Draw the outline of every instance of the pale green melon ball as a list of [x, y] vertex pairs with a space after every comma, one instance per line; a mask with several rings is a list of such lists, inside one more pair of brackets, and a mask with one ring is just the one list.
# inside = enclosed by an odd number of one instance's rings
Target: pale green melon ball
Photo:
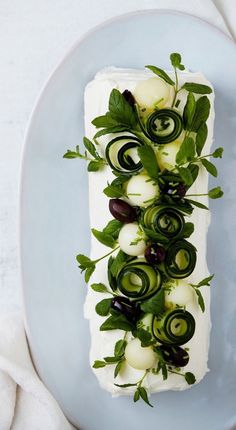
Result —
[[125, 350], [125, 357], [128, 364], [132, 367], [139, 370], [145, 370], [151, 368], [155, 365], [156, 359], [156, 355], [152, 348], [153, 347], [142, 347], [141, 345], [141, 341], [137, 338], [135, 338], [128, 343]]
[[167, 307], [172, 308], [170, 307], [175, 307], [176, 305], [181, 306], [185, 306], [193, 303], [194, 301], [194, 294], [195, 294], [193, 289], [186, 281], [182, 280], [175, 280], [173, 286], [169, 292], [167, 290], [165, 293], [165, 303]]
[[131, 256], [138, 256], [143, 254], [145, 250], [146, 246], [145, 237], [144, 233], [141, 231], [137, 223], [127, 223], [129, 224], [124, 224], [120, 231], [118, 238], [118, 240], [121, 250], [127, 254]]
[[176, 162], [176, 156], [180, 148], [181, 144], [180, 140], [176, 140], [172, 142], [164, 145], [161, 145], [161, 147], [157, 153], [157, 156], [158, 164], [161, 170], [168, 169], [166, 170], [171, 170], [175, 168]]
[[128, 182], [127, 187], [127, 195], [132, 205], [138, 205], [136, 206], [146, 207], [153, 203], [155, 199], [159, 197], [160, 192], [158, 184], [153, 181], [148, 175], [142, 173], [132, 177]]
[[148, 109], [153, 109], [156, 105], [159, 109], [165, 106], [170, 96], [171, 86], [161, 79], [162, 78], [154, 77], [139, 82], [136, 86], [133, 94], [137, 103], [142, 107]]

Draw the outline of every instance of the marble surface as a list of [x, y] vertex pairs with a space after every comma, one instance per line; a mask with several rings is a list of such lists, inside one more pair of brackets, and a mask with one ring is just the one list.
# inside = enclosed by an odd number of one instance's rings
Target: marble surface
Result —
[[[167, 8], [171, 2], [167, 0], [95, 0], [12, 0], [0, 0], [0, 108], [0, 311], [12, 311], [21, 309], [22, 305], [19, 277], [18, 246], [18, 196], [21, 156], [25, 131], [31, 112], [40, 89], [50, 74], [70, 47], [89, 29], [106, 19], [129, 11], [154, 8]], [[205, 18], [217, 7], [223, 14], [231, 30], [235, 30], [236, 12], [233, 4], [234, 0], [215, 0], [215, 4], [209, 0]], [[208, 0], [178, 0], [174, 8], [198, 14], [204, 17], [204, 6]], [[214, 23], [224, 29], [224, 21], [219, 17]]]

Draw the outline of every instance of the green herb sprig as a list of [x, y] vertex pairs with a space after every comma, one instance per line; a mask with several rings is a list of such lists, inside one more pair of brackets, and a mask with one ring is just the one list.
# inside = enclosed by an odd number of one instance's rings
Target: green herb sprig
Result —
[[[87, 151], [85, 151], [83, 155], [82, 152], [81, 154], [79, 145], [76, 146], [76, 150], [75, 151], [67, 150], [67, 151], [63, 156], [63, 158], [70, 159], [78, 158], [83, 159], [89, 162], [87, 168], [89, 172], [101, 170], [106, 164], [107, 166], [107, 161], [99, 155], [95, 146], [87, 137], [83, 137], [83, 143]], [[92, 155], [93, 159], [90, 159]], [[90, 155], [87, 154], [89, 153]]]
[[183, 376], [188, 384], [188, 385], [192, 385], [195, 384], [196, 380], [196, 379], [195, 375], [191, 372], [182, 373], [178, 371], [178, 372], [171, 369], [168, 369], [169, 372], [173, 374], [177, 374], [178, 375]]
[[141, 303], [141, 309], [146, 313], [151, 313], [154, 315], [158, 315], [163, 312], [164, 312], [165, 308], [165, 292], [164, 288], [161, 288], [155, 295]]
[[[207, 196], [212, 199], [216, 199], [221, 198], [224, 194], [224, 193], [219, 185], [216, 187], [211, 189], [208, 193], [190, 194], [186, 194], [185, 198], [190, 197], [199, 196], [197, 197]], [[199, 204], [199, 202], [198, 202], [188, 199], [191, 203], [196, 205], [197, 207]], [[200, 204], [199, 208], [203, 208], [205, 209], [204, 205]]]
[[114, 219], [110, 221], [109, 221], [107, 225], [104, 227], [102, 231], [92, 228], [92, 232], [98, 241], [108, 247], [114, 248], [115, 244], [116, 246], [118, 236], [121, 228], [123, 224], [119, 221]]
[[126, 339], [121, 339], [116, 342], [114, 349], [114, 355], [109, 357], [104, 357], [103, 360], [96, 360], [93, 365], [93, 368], [98, 369], [98, 368], [102, 368], [111, 365], [116, 365], [114, 371], [114, 378], [116, 378], [121, 371], [124, 363], [125, 363], [125, 350], [127, 343]]
[[109, 108], [108, 112], [104, 115], [95, 118], [92, 122], [94, 126], [100, 129], [95, 135], [95, 139], [99, 137], [106, 134], [128, 131], [139, 129], [137, 117], [134, 110], [126, 100], [119, 90], [113, 89], [111, 92], [109, 100]]
[[195, 156], [195, 149], [196, 151], [194, 139], [190, 137], [184, 138], [184, 140], [176, 156], [176, 164], [175, 168], [179, 170], [179, 174], [180, 172], [181, 166], [188, 164], [188, 171], [192, 164], [201, 162], [206, 169], [213, 176], [217, 177], [217, 169], [207, 158], [211, 157], [216, 158], [222, 158], [223, 152], [223, 148], [221, 147], [218, 148], [212, 153], [201, 156]]
[[153, 407], [153, 405], [149, 402], [148, 395], [146, 388], [142, 385], [144, 380], [149, 372], [149, 370], [146, 370], [144, 374], [140, 380], [135, 383], [125, 384], [119, 385], [121, 384], [113, 384], [116, 386], [121, 388], [136, 387], [137, 387], [135, 393], [134, 391], [134, 395], [133, 399], [135, 403], [136, 402], [141, 399], [148, 405], [151, 407]]
[[201, 94], [212, 94], [212, 88], [206, 85], [196, 83], [188, 82], [184, 83], [180, 88], [179, 86], [177, 69], [182, 71], [186, 68], [182, 63], [182, 59], [180, 53], [172, 53], [170, 56], [170, 60], [174, 70], [175, 80], [172, 80], [168, 74], [162, 69], [155, 66], [150, 65], [144, 66], [147, 68], [170, 85], [174, 87], [174, 95], [172, 103], [172, 107], [174, 107], [176, 102], [177, 96], [180, 91], [185, 90], [192, 93]]
[[194, 290], [196, 294], [198, 299], [198, 303], [203, 313], [205, 310], [205, 306], [204, 299], [200, 290], [201, 287], [204, 286], [210, 286], [210, 281], [213, 279], [214, 275], [214, 274], [206, 278], [205, 278], [197, 284], [189, 284]]
[[106, 188], [103, 191], [106, 196], [110, 198], [119, 198], [124, 196], [125, 194], [124, 187], [125, 183], [129, 180], [131, 176], [127, 175], [120, 175], [114, 179], [110, 184], [108, 183]]
[[78, 254], [76, 257], [77, 262], [79, 263], [79, 267], [81, 270], [81, 272], [85, 272], [85, 282], [88, 283], [90, 279], [90, 278], [94, 271], [96, 267], [96, 264], [103, 259], [109, 256], [114, 252], [120, 248], [118, 247], [117, 247], [113, 249], [113, 250], [99, 258], [95, 260], [91, 260], [88, 256], [82, 254]]

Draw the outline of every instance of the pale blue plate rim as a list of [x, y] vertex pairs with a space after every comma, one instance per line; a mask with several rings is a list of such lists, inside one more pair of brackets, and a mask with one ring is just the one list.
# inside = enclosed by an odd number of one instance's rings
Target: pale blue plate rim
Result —
[[[72, 46], [62, 58], [53, 70], [43, 85], [35, 102], [25, 131], [24, 140], [21, 157], [20, 172], [18, 209], [19, 217], [19, 227], [18, 232], [20, 272], [20, 284], [23, 301], [23, 314], [29, 348], [33, 341], [29, 321], [27, 315], [27, 301], [24, 286], [24, 281], [22, 247], [22, 225], [23, 221], [22, 212], [22, 196], [24, 191], [23, 186], [23, 175], [25, 167], [26, 152], [30, 143], [30, 137], [32, 130], [34, 120], [40, 109], [40, 107], [48, 88], [56, 75], [63, 67], [66, 62], [86, 39], [107, 26], [118, 21], [122, 21], [139, 15], [147, 15], [151, 14], [160, 15], [171, 15], [184, 16], [202, 23], [210, 27], [214, 31], [219, 34], [236, 48], [236, 44], [232, 38], [217, 26], [204, 19], [191, 14], [190, 13], [182, 12], [172, 9], [146, 9], [144, 10], [136, 10], [107, 19], [87, 31], [83, 36], [78, 38]], [[37, 373], [37, 359], [31, 355], [34, 366]], [[75, 424], [67, 417], [68, 420], [77, 428]]]

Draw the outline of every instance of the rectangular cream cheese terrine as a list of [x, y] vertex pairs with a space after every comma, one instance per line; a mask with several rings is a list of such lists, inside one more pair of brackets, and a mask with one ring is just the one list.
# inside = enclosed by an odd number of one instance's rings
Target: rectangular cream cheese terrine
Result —
[[[107, 271], [107, 259], [105, 258], [98, 263], [89, 283], [84, 310], [85, 318], [89, 319], [91, 337], [90, 364], [101, 386], [115, 396], [133, 394], [136, 387], [121, 388], [113, 384], [120, 385], [137, 381], [143, 376], [143, 370], [135, 369], [126, 362], [123, 366], [121, 372], [114, 379], [114, 365], [109, 365], [94, 370], [93, 365], [96, 360], [102, 360], [107, 356], [113, 356], [115, 342], [124, 337], [124, 331], [120, 330], [100, 331], [100, 327], [106, 318], [96, 314], [95, 306], [103, 298], [110, 298], [110, 294], [101, 294], [92, 290], [89, 286], [94, 283], [103, 283], [108, 286]], [[84, 100], [85, 106], [85, 135], [92, 140], [97, 130], [91, 122], [94, 118], [107, 113], [110, 93], [115, 88], [122, 92], [128, 90], [134, 92], [138, 82], [146, 80], [154, 77], [153, 73], [148, 70], [125, 69], [110, 67], [97, 73], [94, 79], [86, 87]], [[208, 286], [202, 286], [201, 291], [205, 304], [205, 313], [199, 308], [196, 292], [192, 289], [193, 294], [192, 299], [185, 304], [185, 309], [193, 315], [196, 324], [194, 336], [182, 347], [187, 349], [190, 359], [188, 363], [184, 368], [184, 373], [189, 372], [194, 374], [197, 382], [201, 381], [208, 370], [208, 359], [209, 337], [211, 325], [210, 314], [210, 290]], [[100, 230], [112, 219], [108, 206], [109, 200], [103, 192], [104, 188], [115, 178], [109, 166], [105, 166], [101, 171], [89, 172], [89, 189], [90, 223], [91, 227]], [[195, 269], [188, 278], [184, 279], [185, 283], [197, 284], [204, 278], [209, 276], [206, 259], [206, 250], [207, 232], [210, 221], [210, 212], [196, 207], [191, 215], [185, 220], [194, 223], [195, 228], [193, 233], [187, 240], [197, 248], [197, 259]], [[183, 390], [190, 387], [183, 376], [173, 373], [168, 373], [168, 378], [164, 380], [161, 371], [158, 375], [150, 372], [146, 376], [144, 385], [149, 393], [159, 392], [167, 390]], [[208, 172], [201, 166], [196, 180], [188, 191], [191, 195], [208, 193]], [[209, 154], [213, 138], [214, 106], [214, 96], [213, 91], [208, 97], [211, 107], [209, 116], [207, 120], [208, 134], [202, 154]], [[179, 73], [179, 84], [190, 82], [212, 86], [201, 73], [193, 73], [184, 71]], [[91, 236], [91, 259], [95, 260], [108, 253], [109, 249]], [[99, 140], [99, 152], [104, 156], [106, 146], [115, 135], [104, 135]], [[182, 113], [187, 97], [187, 91], [183, 90], [178, 93], [179, 104], [177, 109]], [[208, 206], [208, 196], [193, 198]], [[133, 337], [130, 331], [125, 339], [129, 340]], [[173, 78], [173, 72], [168, 72], [169, 76]], [[199, 98], [200, 94], [195, 94], [195, 100]], [[168, 302], [168, 293], [165, 298]]]

